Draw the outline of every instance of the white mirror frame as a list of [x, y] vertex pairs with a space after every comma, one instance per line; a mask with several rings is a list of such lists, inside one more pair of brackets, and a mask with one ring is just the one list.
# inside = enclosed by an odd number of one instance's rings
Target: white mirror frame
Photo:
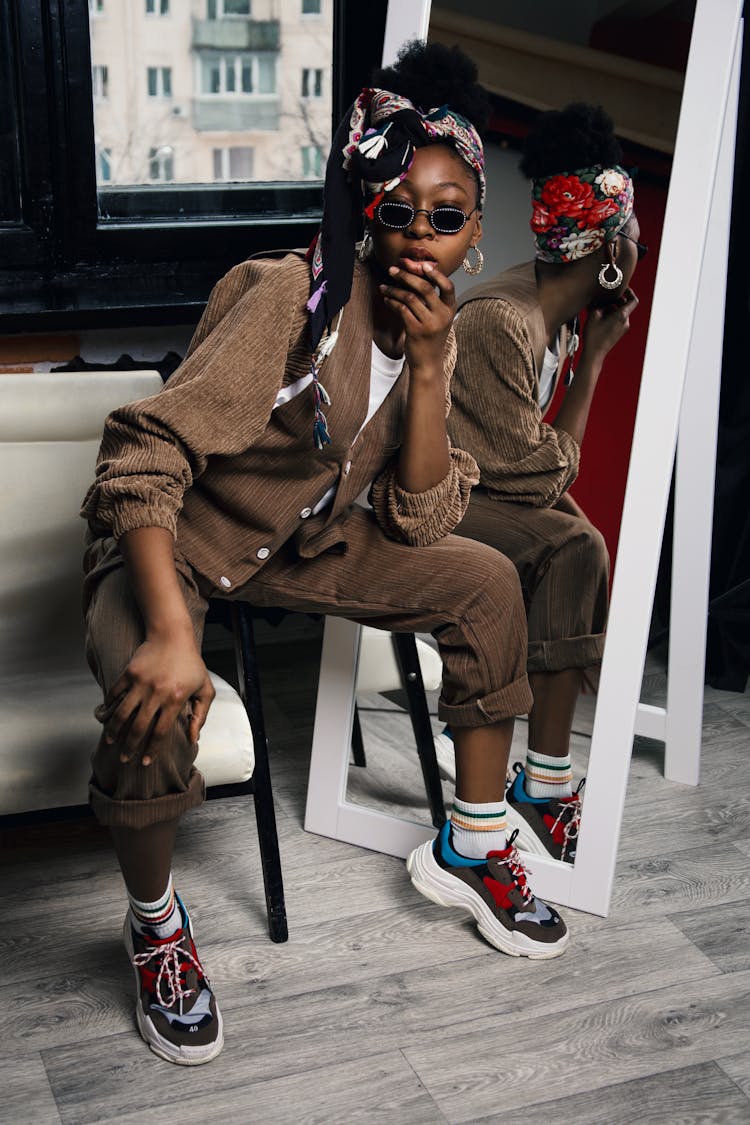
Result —
[[[665, 777], [697, 785], [700, 748], [713, 493], [742, 27], [742, 0], [697, 0], [643, 368], [587, 776], [584, 811], [575, 865], [533, 856], [534, 892], [557, 903], [605, 916], [609, 909], [634, 733], [665, 741]], [[360, 631], [353, 623], [331, 617], [326, 621], [304, 827], [309, 831], [403, 858], [435, 830], [346, 801]], [[666, 709], [640, 705], [640, 692], [663, 532], [676, 447], [677, 451], [668, 689]], [[384, 64], [393, 60], [400, 44], [411, 38], [427, 38], [430, 0], [398, 0], [389, 4], [383, 55]]]

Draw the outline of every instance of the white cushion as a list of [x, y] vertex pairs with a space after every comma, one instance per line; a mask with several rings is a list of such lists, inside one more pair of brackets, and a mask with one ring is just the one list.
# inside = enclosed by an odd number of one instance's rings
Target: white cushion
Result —
[[[357, 689], [361, 691], [385, 692], [402, 687], [390, 632], [364, 626], [362, 632], [358, 671]], [[417, 649], [425, 690], [434, 691], [440, 688], [442, 680], [442, 663], [438, 653], [422, 640], [417, 638]]]
[[[88, 372], [44, 374], [0, 374], [0, 719], [0, 814], [64, 806], [85, 801], [90, 757], [99, 729], [91, 713], [101, 697], [85, 661], [81, 599], [83, 523], [78, 513], [82, 497], [91, 482], [104, 419], [119, 404], [156, 393], [163, 384], [157, 372]], [[253, 771], [252, 738], [241, 699], [221, 680], [217, 696], [202, 735], [200, 761], [210, 785], [247, 779]]]

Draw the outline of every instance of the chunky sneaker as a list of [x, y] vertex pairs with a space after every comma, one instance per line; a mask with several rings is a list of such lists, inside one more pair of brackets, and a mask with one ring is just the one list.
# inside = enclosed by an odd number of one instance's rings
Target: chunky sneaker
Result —
[[575, 860], [582, 804], [581, 791], [586, 779], [581, 780], [575, 793], [569, 797], [551, 799], [530, 797], [526, 791], [525, 782], [525, 768], [519, 763], [514, 764], [515, 775], [506, 792], [507, 819], [509, 827], [518, 830], [518, 848], [532, 854], [552, 857], [570, 863]]
[[125, 916], [124, 943], [134, 968], [137, 993], [136, 1016], [139, 1032], [152, 1051], [162, 1058], [179, 1065], [198, 1065], [209, 1061], [219, 1054], [223, 1046], [223, 1023], [214, 995], [197, 954], [188, 913], [180, 898], [176, 896], [182, 919], [182, 926], [166, 939], [159, 939], [150, 934], [141, 934], [133, 927], [130, 912]]
[[507, 847], [501, 851], [491, 851], [485, 860], [472, 860], [461, 856], [452, 849], [450, 822], [446, 822], [435, 840], [426, 842], [411, 853], [406, 865], [413, 884], [425, 897], [440, 905], [460, 907], [472, 914], [480, 932], [490, 944], [504, 953], [536, 959], [549, 959], [562, 954], [568, 945], [569, 937], [566, 925], [553, 909], [532, 895], [521, 858], [515, 846], [516, 832], [511, 836]]

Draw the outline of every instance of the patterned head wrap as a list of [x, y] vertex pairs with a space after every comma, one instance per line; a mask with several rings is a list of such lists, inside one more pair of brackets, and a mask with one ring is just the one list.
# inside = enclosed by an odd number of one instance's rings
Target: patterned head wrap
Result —
[[633, 182], [625, 169], [618, 165], [607, 167], [600, 165], [532, 180], [532, 216], [530, 224], [535, 236], [536, 258], [551, 263], [571, 262], [591, 254], [620, 233], [632, 215], [634, 202]]
[[362, 210], [362, 183], [373, 196], [365, 212], [370, 218], [385, 193], [405, 179], [413, 161], [416, 148], [442, 141], [448, 142], [476, 174], [479, 185], [479, 209], [484, 203], [486, 186], [482, 143], [474, 127], [463, 117], [445, 106], [423, 113], [406, 98], [385, 90], [369, 88], [362, 91], [335, 133], [326, 172], [324, 208], [321, 228], [309, 251], [312, 268], [311, 290], [307, 308], [310, 312], [312, 344], [316, 348], [326, 327], [349, 300], [353, 275], [355, 243], [360, 229]]

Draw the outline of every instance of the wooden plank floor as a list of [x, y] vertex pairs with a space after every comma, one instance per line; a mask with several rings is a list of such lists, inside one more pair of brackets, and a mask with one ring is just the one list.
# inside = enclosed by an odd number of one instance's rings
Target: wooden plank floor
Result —
[[[411, 1125], [453, 1122], [512, 1125], [547, 1119], [607, 1125], [632, 1123], [750, 1122], [750, 697], [707, 690], [702, 784], [697, 790], [663, 781], [660, 745], [636, 740], [612, 912], [606, 920], [567, 910], [572, 946], [560, 960], [533, 963], [503, 956], [487, 946], [461, 916], [434, 906], [413, 891], [400, 861], [304, 833], [302, 825], [320, 640], [315, 627], [293, 637], [285, 622], [260, 651], [290, 926], [290, 942], [276, 947], [267, 938], [252, 800], [237, 797], [211, 803], [184, 818], [176, 866], [177, 884], [192, 909], [199, 945], [226, 1017], [226, 1051], [207, 1068], [175, 1068], [151, 1055], [134, 1032], [131, 971], [121, 946], [123, 890], [106, 836], [90, 819], [2, 831], [0, 930], [4, 1000], [0, 1017], [0, 1121], [9, 1125], [94, 1122], [145, 1123], [163, 1117], [188, 1125], [205, 1122]], [[352, 776], [353, 798], [380, 802], [404, 815], [426, 816], [413, 752], [401, 748], [407, 726], [392, 699], [361, 698], [370, 765]], [[576, 763], [584, 769], [592, 700], [584, 698], [577, 723]], [[663, 691], [663, 673], [654, 665], [645, 685], [653, 700]]]

